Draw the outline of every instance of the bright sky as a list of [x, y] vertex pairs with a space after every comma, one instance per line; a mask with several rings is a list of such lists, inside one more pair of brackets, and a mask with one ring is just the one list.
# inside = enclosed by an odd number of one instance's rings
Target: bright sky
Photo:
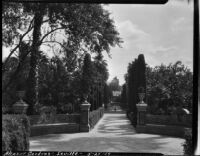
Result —
[[124, 75], [127, 71], [127, 67], [129, 62], [133, 61], [140, 54], [144, 54], [146, 63], [152, 67], [158, 65], [162, 63], [167, 65], [172, 62], [173, 63], [179, 60], [185, 65], [192, 70], [193, 62], [193, 4], [180, 0], [170, 0], [167, 4], [163, 5], [153, 5], [115, 4], [111, 4], [105, 7], [107, 9], [112, 13], [111, 16], [114, 20], [117, 28], [124, 42], [121, 49], [117, 47], [111, 49], [112, 59], [109, 59], [106, 54], [104, 55], [107, 61], [110, 75], [109, 81], [113, 79], [116, 75], [122, 85], [124, 82]]

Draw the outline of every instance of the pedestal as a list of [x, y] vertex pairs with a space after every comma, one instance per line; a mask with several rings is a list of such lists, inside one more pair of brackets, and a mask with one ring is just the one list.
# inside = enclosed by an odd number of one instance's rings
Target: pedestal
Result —
[[146, 114], [147, 104], [145, 103], [138, 103], [137, 105], [136, 103], [137, 109], [137, 125], [145, 125], [146, 124], [145, 120]]
[[22, 100], [20, 98], [20, 100], [16, 102], [13, 106], [13, 112], [17, 114], [26, 114], [27, 108], [28, 108], [28, 104], [27, 104]]
[[81, 103], [81, 108], [80, 123], [80, 132], [89, 132], [90, 128], [89, 121], [89, 114], [90, 104], [86, 102], [85, 101], [82, 105]]

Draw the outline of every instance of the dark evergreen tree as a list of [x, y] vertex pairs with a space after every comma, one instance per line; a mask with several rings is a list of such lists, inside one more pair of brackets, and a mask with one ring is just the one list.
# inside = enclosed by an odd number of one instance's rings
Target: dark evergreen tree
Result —
[[[146, 72], [145, 61], [144, 56], [145, 55], [141, 54], [138, 56], [137, 67], [137, 71], [138, 69], [137, 75], [138, 79], [137, 86], [137, 94], [138, 96], [138, 89], [141, 87], [144, 89], [145, 95], [144, 101], [146, 101]], [[137, 96], [137, 102], [139, 102], [139, 97]]]
[[90, 92], [93, 81], [92, 78], [93, 75], [91, 74], [93, 73], [92, 69], [92, 65], [91, 58], [90, 54], [87, 53], [85, 56], [84, 61], [82, 73], [82, 79], [81, 83], [82, 82], [81, 86], [83, 87], [81, 87], [82, 95], [83, 95], [82, 100], [87, 100], [83, 98], [89, 97], [88, 96]]
[[132, 87], [131, 85], [132, 90], [132, 94], [130, 95], [132, 99], [131, 108], [131, 109], [133, 113], [133, 117], [132, 122], [135, 127], [137, 124], [137, 109], [136, 105], [138, 101], [137, 100], [138, 94], [137, 96], [138, 81], [138, 70], [137, 61], [139, 60], [135, 59], [135, 61], [134, 61], [131, 74], [132, 74]]
[[137, 109], [136, 105], [139, 101], [138, 92], [139, 94], [138, 89], [141, 87], [143, 87], [145, 92], [146, 88], [146, 83], [145, 66], [144, 55], [142, 54], [141, 53], [138, 57], [138, 59], [136, 59], [131, 63], [129, 63], [127, 75], [126, 77], [127, 93], [128, 112], [127, 113], [133, 112], [132, 113], [132, 118], [131, 116], [132, 123], [135, 127], [137, 124]]
[[126, 83], [122, 85], [122, 89], [121, 98], [120, 103], [121, 101], [121, 106], [122, 108], [126, 108], [127, 98], [127, 92], [126, 94], [127, 90], [126, 87]]

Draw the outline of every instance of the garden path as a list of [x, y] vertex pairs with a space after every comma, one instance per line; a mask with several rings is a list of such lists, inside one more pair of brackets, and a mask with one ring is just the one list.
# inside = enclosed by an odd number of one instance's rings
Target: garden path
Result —
[[61, 134], [53, 134], [41, 136], [33, 137], [30, 138], [30, 151], [68, 151], [91, 152], [124, 152], [128, 153], [129, 152], [143, 152], [161, 153], [171, 155], [183, 155], [183, 148], [181, 145], [184, 141], [183, 139], [165, 136], [158, 135], [144, 134], [137, 134], [127, 118], [125, 113], [116, 111], [118, 112], [113, 112], [105, 113], [101, 120], [97, 124], [94, 129], [93, 129], [88, 133]]

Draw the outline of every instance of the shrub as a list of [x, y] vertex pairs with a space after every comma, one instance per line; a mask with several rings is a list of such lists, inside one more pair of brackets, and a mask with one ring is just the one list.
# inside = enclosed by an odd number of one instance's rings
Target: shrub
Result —
[[134, 116], [134, 112], [127, 112], [127, 116], [133, 126], [136, 127], [137, 123], [137, 119], [135, 114]]
[[91, 128], [95, 128], [94, 127], [103, 115], [103, 113], [104, 113], [102, 108], [98, 108], [100, 109], [95, 110], [91, 112], [90, 111], [89, 118], [89, 124]]
[[28, 151], [29, 149], [29, 145], [30, 127], [30, 123], [28, 117], [25, 115], [3, 115], [2, 118], [2, 151]]
[[55, 122], [56, 112], [56, 107], [52, 106], [44, 106], [40, 108], [40, 118], [38, 122], [39, 124], [43, 123], [41, 124], [46, 123], [54, 123]]
[[185, 143], [184, 141], [183, 146], [184, 154], [187, 155], [193, 155], [192, 140], [192, 134], [191, 130], [187, 130], [185, 133], [185, 137], [184, 135], [185, 139]]

